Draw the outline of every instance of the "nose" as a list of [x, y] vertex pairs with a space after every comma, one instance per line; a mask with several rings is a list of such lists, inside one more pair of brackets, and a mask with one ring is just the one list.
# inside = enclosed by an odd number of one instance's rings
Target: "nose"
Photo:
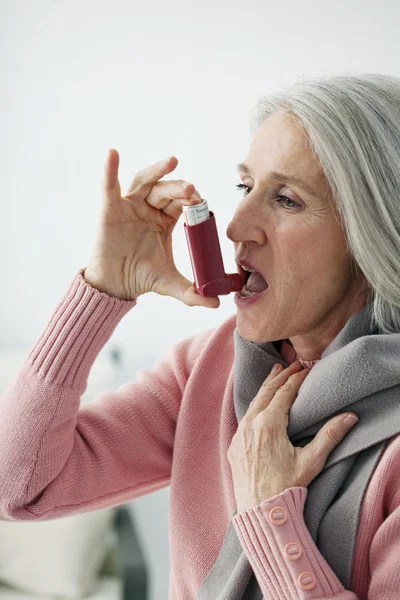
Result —
[[239, 241], [238, 237], [236, 234], [236, 223], [235, 219], [232, 219], [228, 225], [227, 229], [226, 230], [226, 236], [236, 245]]
[[255, 242], [259, 244], [265, 243], [265, 232], [262, 227], [262, 220], [258, 210], [246, 203], [245, 202], [239, 207], [237, 209], [233, 217], [229, 223], [226, 230], [226, 237], [236, 244], [238, 243]]

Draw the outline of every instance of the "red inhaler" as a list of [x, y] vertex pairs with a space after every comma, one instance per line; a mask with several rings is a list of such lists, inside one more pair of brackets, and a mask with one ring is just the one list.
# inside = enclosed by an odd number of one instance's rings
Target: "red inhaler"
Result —
[[202, 296], [215, 296], [224, 295], [242, 290], [244, 283], [243, 277], [238, 273], [226, 274], [224, 268], [214, 213], [208, 210], [207, 202], [203, 199], [201, 204], [187, 206], [183, 206], [186, 221], [184, 225], [195, 282], [194, 283], [195, 292]]

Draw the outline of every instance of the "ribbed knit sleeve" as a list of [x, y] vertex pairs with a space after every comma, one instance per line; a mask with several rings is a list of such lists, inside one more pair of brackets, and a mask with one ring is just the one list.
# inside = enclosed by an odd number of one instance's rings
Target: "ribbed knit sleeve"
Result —
[[[0, 520], [44, 520], [119, 504], [169, 485], [170, 478], [175, 428], [183, 393], [194, 362], [209, 332], [187, 338], [178, 344], [149, 371], [139, 370], [134, 380], [124, 384], [115, 391], [105, 391], [80, 407], [80, 397], [86, 388], [89, 372], [98, 354], [124, 315], [136, 304], [136, 300], [128, 301], [119, 300], [93, 288], [83, 278], [84, 269], [80, 269], [53, 314], [43, 332], [31, 349], [19, 373], [7, 387], [0, 400]], [[136, 343], [140, 351], [140, 338]]]
[[232, 519], [239, 539], [257, 578], [265, 600], [309, 600], [314, 599], [357, 600], [357, 595], [345, 589], [318, 549], [312, 538], [303, 518], [304, 506], [307, 494], [307, 487], [291, 487], [259, 504], [237, 514]]
[[44, 379], [49, 383], [59, 386], [70, 388], [76, 388], [81, 394], [85, 390], [90, 370], [99, 352], [110, 338], [114, 330], [125, 314], [136, 304], [136, 300], [124, 301], [99, 291], [88, 284], [83, 277], [84, 269], [80, 269], [67, 290], [65, 297], [60, 301], [43, 333], [34, 345], [28, 356], [28, 362], [32, 371], [36, 372], [39, 378]]

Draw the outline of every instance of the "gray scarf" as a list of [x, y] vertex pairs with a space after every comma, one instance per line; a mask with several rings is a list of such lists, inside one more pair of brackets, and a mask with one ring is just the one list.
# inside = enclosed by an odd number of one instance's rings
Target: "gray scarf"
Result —
[[[360, 507], [369, 479], [389, 439], [400, 431], [400, 333], [383, 334], [371, 325], [371, 312], [369, 304], [348, 320], [345, 326], [324, 351], [319, 362], [315, 364], [301, 386], [289, 414], [288, 435], [293, 445], [302, 447], [309, 443], [324, 424], [335, 415], [348, 411], [354, 411], [360, 420], [330, 454], [321, 473], [310, 483], [304, 508], [304, 519], [314, 541], [325, 559], [346, 589], [351, 590], [351, 568]], [[263, 595], [231, 521], [218, 557], [203, 583], [197, 600], [263, 600]], [[276, 361], [288, 367], [272, 342], [254, 343], [243, 339], [235, 328], [234, 335], [235, 358], [234, 367], [234, 402], [238, 424]]]

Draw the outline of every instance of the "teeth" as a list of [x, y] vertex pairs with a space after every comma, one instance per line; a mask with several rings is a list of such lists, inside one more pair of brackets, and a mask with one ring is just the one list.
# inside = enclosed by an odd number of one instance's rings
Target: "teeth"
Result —
[[244, 296], [250, 296], [256, 293], [257, 292], [253, 292], [249, 291], [245, 286], [241, 291], [241, 295]]
[[248, 269], [247, 268], [242, 266], [243, 270], [244, 270], [251, 273], [256, 271]]

